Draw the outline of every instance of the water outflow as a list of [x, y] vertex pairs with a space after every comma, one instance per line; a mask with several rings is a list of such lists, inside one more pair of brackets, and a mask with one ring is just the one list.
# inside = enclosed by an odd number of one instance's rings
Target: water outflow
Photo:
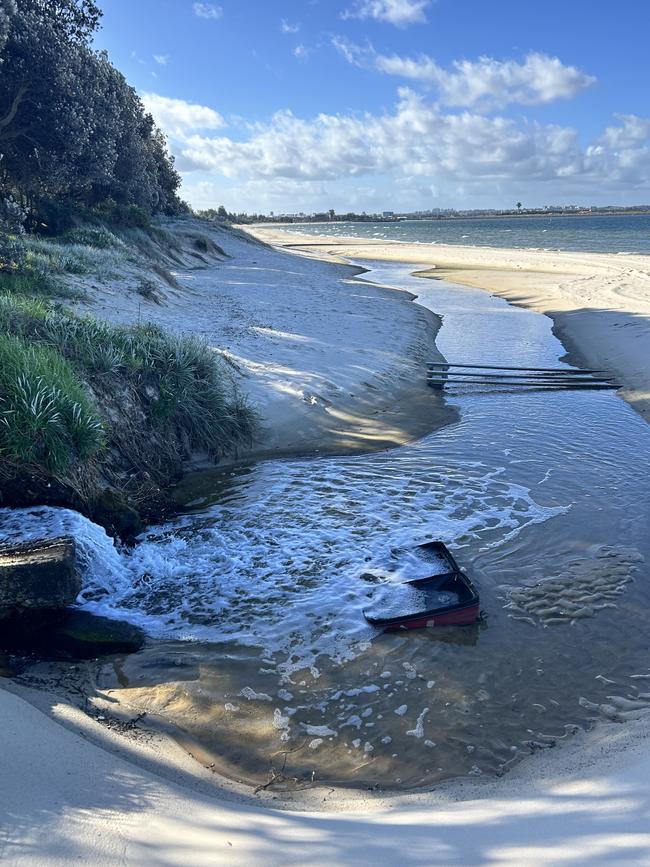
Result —
[[[119, 683], [130, 682], [130, 701], [158, 689], [159, 711], [218, 753], [231, 773], [257, 780], [275, 750], [288, 743], [296, 775], [329, 767], [329, 779], [413, 785], [460, 773], [498, 771], [538, 745], [553, 741], [612, 707], [611, 694], [643, 707], [633, 675], [649, 671], [647, 641], [630, 626], [650, 606], [645, 559], [650, 553], [650, 428], [618, 396], [603, 392], [520, 392], [511, 388], [485, 391], [449, 389], [447, 399], [460, 410], [459, 421], [410, 446], [366, 456], [271, 461], [227, 475], [220, 480], [218, 501], [144, 534], [134, 551], [118, 553], [101, 530], [71, 511], [46, 509], [0, 513], [0, 533], [6, 537], [73, 532], [87, 563], [80, 604], [90, 610], [136, 621], [160, 641], [126, 661]], [[393, 563], [395, 549], [433, 538], [448, 542], [479, 588], [488, 623], [480, 631], [383, 636], [368, 626], [360, 613], [377, 588], [360, 577]], [[364, 264], [374, 269], [365, 277], [417, 292], [420, 302], [444, 317], [437, 343], [447, 358], [458, 361], [555, 366], [564, 352], [547, 318], [512, 306], [484, 292], [412, 277], [405, 266]], [[251, 730], [250, 752], [242, 757], [240, 733]], [[191, 666], [178, 686], [180, 661]]]

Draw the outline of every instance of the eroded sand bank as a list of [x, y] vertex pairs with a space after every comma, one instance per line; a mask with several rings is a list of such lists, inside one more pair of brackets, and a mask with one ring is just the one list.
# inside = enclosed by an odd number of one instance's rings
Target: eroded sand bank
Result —
[[171, 330], [203, 337], [222, 354], [239, 389], [260, 414], [262, 427], [257, 442], [238, 458], [318, 453], [347, 453], [395, 446], [422, 437], [455, 416], [426, 385], [425, 360], [442, 358], [435, 347], [435, 337], [441, 323], [438, 317], [413, 302], [412, 294], [356, 280], [359, 269], [344, 265], [333, 265], [270, 248], [246, 236], [199, 221], [180, 221], [169, 224], [170, 231], [190, 249], [193, 236], [209, 237], [226, 255], [198, 267], [173, 269], [176, 288], [168, 288], [158, 302], [144, 300], [124, 278], [92, 284], [82, 305], [93, 314], [117, 323], [152, 322]]

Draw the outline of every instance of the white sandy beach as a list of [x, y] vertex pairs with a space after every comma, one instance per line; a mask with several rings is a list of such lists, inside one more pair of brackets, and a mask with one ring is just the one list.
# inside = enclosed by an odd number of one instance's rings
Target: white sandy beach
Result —
[[[254, 865], [391, 865], [396, 863], [454, 865], [556, 865], [595, 864], [646, 865], [650, 859], [650, 761], [647, 750], [648, 725], [639, 721], [622, 726], [611, 723], [559, 750], [551, 750], [518, 767], [504, 779], [481, 784], [460, 782], [428, 794], [378, 795], [319, 788], [301, 794], [293, 804], [262, 793], [257, 799], [234, 792], [232, 786], [216, 787], [212, 776], [168, 740], [128, 739], [55, 699], [48, 715], [11, 692], [0, 689], [0, 727], [3, 732], [0, 841], [0, 860], [16, 867], [66, 866], [75, 863], [104, 867], [116, 865]], [[35, 699], [44, 705], [48, 697], [41, 694]]]
[[[267, 792], [253, 798], [244, 788], [218, 780], [165, 736], [123, 737], [57, 698], [35, 694], [9, 684], [0, 691], [0, 728], [3, 738], [0, 762], [0, 860], [12, 865], [338, 864], [441, 864], [445, 865], [650, 864], [650, 763], [647, 718], [624, 724], [604, 723], [587, 736], [523, 762], [503, 779], [480, 783], [455, 782], [430, 793], [388, 795], [315, 788], [284, 801]], [[401, 293], [356, 283], [350, 269], [228, 239], [214, 234], [232, 257], [208, 269], [179, 275], [180, 290], [169, 290], [165, 305], [146, 310], [147, 317], [185, 330], [189, 325], [224, 347], [242, 387], [268, 420], [270, 453], [326, 449], [334, 451], [404, 442], [445, 421], [416, 368], [431, 356], [436, 322]], [[316, 246], [312, 237], [303, 249], [331, 257], [372, 258], [433, 266], [442, 277], [483, 288], [553, 314], [562, 333], [588, 362], [615, 369], [626, 385], [625, 397], [644, 414], [650, 411], [650, 291], [650, 257], [546, 253], [438, 246], [431, 253], [416, 245], [362, 244], [337, 240]], [[113, 286], [98, 286], [94, 310], [115, 320], [133, 321], [139, 302]], [[277, 230], [255, 229], [265, 240], [284, 245], [299, 241]], [[412, 423], [424, 394], [432, 409]]]
[[332, 259], [369, 259], [410, 263], [423, 274], [490, 291], [510, 301], [546, 314], [553, 318], [558, 336], [590, 366], [612, 370], [624, 386], [622, 396], [646, 418], [650, 416], [650, 256], [633, 254], [584, 253], [544, 250], [507, 249], [475, 246], [433, 245], [336, 237], [300, 235], [298, 226], [288, 232], [273, 226], [254, 226], [250, 232], [269, 243]]
[[446, 422], [452, 415], [426, 386], [425, 360], [440, 358], [434, 339], [440, 324], [438, 317], [411, 301], [413, 295], [354, 279], [359, 269], [286, 254], [204, 222], [182, 221], [169, 226], [191, 251], [195, 236], [209, 237], [224, 250], [228, 257], [211, 257], [208, 267], [179, 267], [172, 270], [179, 288], [165, 287], [161, 304], [145, 301], [133, 288], [140, 274], [126, 270], [120, 279], [94, 283], [83, 306], [95, 315], [117, 322], [151, 321], [169, 329], [200, 336], [221, 351], [240, 390], [260, 414], [264, 426], [258, 442], [242, 458], [325, 452], [341, 453], [395, 446], [420, 437]]

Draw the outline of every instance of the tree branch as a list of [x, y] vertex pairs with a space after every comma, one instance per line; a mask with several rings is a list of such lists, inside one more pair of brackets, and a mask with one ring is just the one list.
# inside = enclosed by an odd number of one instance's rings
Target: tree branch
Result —
[[29, 88], [28, 85], [22, 85], [18, 90], [15, 95], [10, 109], [4, 118], [0, 119], [0, 131], [6, 128], [14, 120], [21, 103]]

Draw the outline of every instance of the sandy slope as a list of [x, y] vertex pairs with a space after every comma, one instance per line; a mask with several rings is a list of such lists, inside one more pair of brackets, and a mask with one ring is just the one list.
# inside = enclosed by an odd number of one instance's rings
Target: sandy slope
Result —
[[357, 269], [274, 250], [234, 233], [197, 221], [181, 221], [168, 227], [189, 249], [192, 236], [208, 236], [229, 255], [194, 268], [178, 267], [172, 271], [180, 288], [166, 288], [159, 303], [144, 299], [132, 288], [138, 274], [106, 282], [95, 281], [84, 305], [94, 314], [117, 322], [151, 321], [173, 330], [201, 335], [223, 353], [240, 388], [262, 416], [263, 430], [249, 457], [327, 451], [338, 453], [392, 446], [423, 436], [448, 420], [450, 412], [426, 385], [425, 359], [441, 357], [434, 346], [440, 319], [412, 302], [411, 294], [356, 281]]
[[[556, 752], [552, 750], [515, 769], [508, 778], [485, 784], [458, 784], [436, 793], [393, 796], [332, 794], [332, 789], [312, 789], [309, 805], [280, 810], [267, 794], [262, 803], [207, 785], [207, 772], [191, 774], [182, 761], [174, 768], [175, 751], [167, 744], [164, 752], [154, 743], [125, 741], [74, 709], [56, 703], [49, 717], [14, 694], [0, 689], [0, 778], [0, 862], [17, 867], [37, 867], [78, 863], [102, 867], [233, 865], [393, 865], [399, 863], [431, 865], [646, 865], [650, 862], [650, 759], [638, 735], [649, 731], [642, 722], [601, 727], [598, 734]], [[633, 727], [638, 738], [629, 746]]]
[[275, 227], [254, 227], [249, 230], [268, 242], [337, 259], [372, 259], [413, 263], [423, 274], [491, 291], [513, 302], [550, 315], [555, 320], [557, 335], [589, 365], [613, 371], [625, 387], [621, 395], [646, 418], [650, 420], [650, 255], [580, 253], [538, 250], [525, 250], [377, 241], [354, 238], [318, 238], [286, 232]]

